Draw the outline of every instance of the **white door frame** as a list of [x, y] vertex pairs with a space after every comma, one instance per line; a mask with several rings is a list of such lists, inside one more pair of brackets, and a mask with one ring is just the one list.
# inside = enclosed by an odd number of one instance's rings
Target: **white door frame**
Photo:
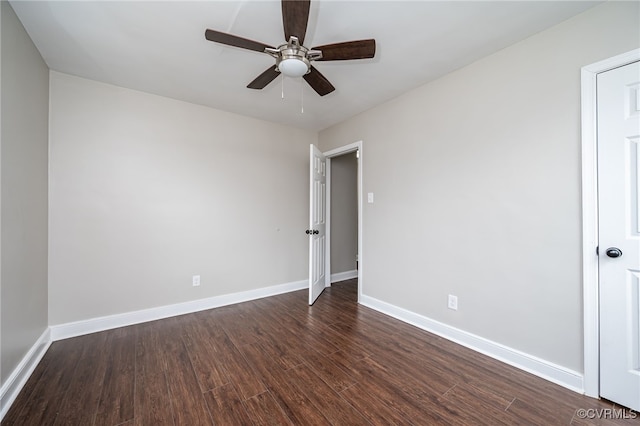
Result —
[[584, 366], [583, 387], [586, 395], [597, 398], [600, 390], [599, 381], [599, 304], [598, 257], [595, 252], [598, 245], [597, 159], [596, 75], [600, 73], [640, 60], [640, 49], [636, 49], [629, 52], [583, 67], [581, 71], [582, 164], [582, 221], [583, 251], [582, 255], [583, 265], [583, 288]]
[[331, 286], [331, 267], [330, 263], [331, 255], [331, 216], [330, 212], [331, 188], [331, 158], [358, 151], [359, 155], [357, 163], [357, 182], [358, 214], [358, 240], [357, 244], [358, 248], [358, 303], [360, 303], [362, 295], [363, 275], [363, 252], [362, 248], [363, 234], [362, 208], [363, 166], [363, 141], [357, 141], [357, 142], [333, 149], [323, 153], [326, 157], [327, 164], [326, 191], [327, 200], [326, 205], [327, 210], [326, 215], [326, 237], [327, 241], [326, 248], [326, 268], [325, 287]]

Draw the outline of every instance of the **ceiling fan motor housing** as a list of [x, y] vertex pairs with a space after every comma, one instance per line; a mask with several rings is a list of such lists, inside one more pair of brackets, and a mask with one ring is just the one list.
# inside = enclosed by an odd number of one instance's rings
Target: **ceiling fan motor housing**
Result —
[[310, 70], [310, 62], [307, 58], [305, 52], [300, 48], [297, 49], [293, 48], [286, 48], [280, 51], [280, 55], [276, 59], [276, 68], [283, 74], [294, 77], [298, 77], [308, 73]]
[[298, 37], [292, 36], [289, 42], [281, 45], [277, 49], [267, 48], [264, 51], [276, 59], [276, 67], [278, 71], [288, 76], [295, 77], [299, 77], [310, 72], [310, 61], [322, 58], [322, 52], [309, 49], [299, 44]]

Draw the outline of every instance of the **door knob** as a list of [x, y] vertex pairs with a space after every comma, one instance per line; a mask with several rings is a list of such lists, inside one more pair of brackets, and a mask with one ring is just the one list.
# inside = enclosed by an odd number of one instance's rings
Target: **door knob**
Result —
[[622, 256], [622, 252], [619, 248], [613, 247], [606, 249], [606, 255], [611, 258], [617, 258]]

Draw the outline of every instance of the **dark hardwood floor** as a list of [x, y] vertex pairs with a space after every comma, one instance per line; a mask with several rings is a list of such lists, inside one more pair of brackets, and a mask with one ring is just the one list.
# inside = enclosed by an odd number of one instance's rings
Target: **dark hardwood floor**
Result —
[[357, 304], [357, 284], [354, 280], [339, 283], [326, 290], [313, 307], [307, 307], [307, 292], [301, 291], [182, 316], [54, 342], [3, 420], [2, 425], [262, 425], [392, 425], [422, 425], [445, 424], [468, 425], [554, 425], [619, 424], [640, 425], [640, 416], [631, 420], [635, 413], [605, 401], [587, 398], [546, 381]]

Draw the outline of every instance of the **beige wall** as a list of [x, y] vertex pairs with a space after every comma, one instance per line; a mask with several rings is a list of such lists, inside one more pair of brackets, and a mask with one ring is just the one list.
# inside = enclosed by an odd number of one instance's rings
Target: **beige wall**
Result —
[[331, 274], [343, 272], [356, 270], [357, 240], [357, 212], [357, 163], [356, 152], [339, 156], [331, 159], [331, 247]]
[[[364, 193], [375, 192], [375, 204], [364, 204], [364, 294], [577, 371], [582, 371], [581, 199], [580, 194], [580, 67], [639, 47], [640, 10], [638, 2], [605, 3], [563, 23], [320, 133], [320, 149], [327, 150], [357, 140], [364, 140]], [[447, 294], [459, 296], [459, 311], [447, 310]]]
[[[318, 139], [316, 134], [191, 104], [52, 72], [51, 77], [49, 323], [53, 325], [277, 285], [306, 279], [308, 264], [306, 227], [308, 218], [308, 148]], [[201, 274], [201, 287], [193, 287], [191, 277]]]
[[1, 324], [0, 353], [0, 378], [3, 384], [25, 355], [47, 328], [47, 192], [48, 73], [48, 68], [23, 28], [8, 2], [1, 1], [0, 86], [1, 96], [0, 143], [0, 197], [1, 201], [0, 246], [1, 259], [0, 274], [0, 320]]

